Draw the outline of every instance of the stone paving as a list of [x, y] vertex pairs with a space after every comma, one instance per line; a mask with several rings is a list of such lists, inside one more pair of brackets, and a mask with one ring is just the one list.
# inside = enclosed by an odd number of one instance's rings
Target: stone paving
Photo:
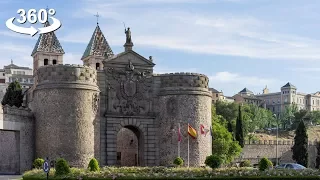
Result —
[[0, 175], [0, 180], [18, 180], [22, 179], [22, 175]]

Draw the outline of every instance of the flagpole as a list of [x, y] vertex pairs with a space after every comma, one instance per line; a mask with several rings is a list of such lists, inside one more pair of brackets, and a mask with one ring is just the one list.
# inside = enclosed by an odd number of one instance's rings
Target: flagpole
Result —
[[180, 138], [181, 134], [180, 129], [180, 123], [178, 123], [179, 128], [178, 126], [179, 130], [179, 135], [178, 148], [178, 157], [180, 157], [180, 144], [181, 138], [180, 140], [181, 136]]
[[[188, 169], [189, 167], [189, 134], [188, 136]], [[189, 125], [188, 123], [188, 127], [189, 129]]]

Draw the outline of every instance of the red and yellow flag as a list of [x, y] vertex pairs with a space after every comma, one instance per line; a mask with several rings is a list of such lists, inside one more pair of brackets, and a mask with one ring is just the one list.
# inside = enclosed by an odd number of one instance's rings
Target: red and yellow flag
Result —
[[195, 129], [191, 126], [188, 124], [188, 133], [192, 138], [196, 139], [197, 137], [197, 133]]

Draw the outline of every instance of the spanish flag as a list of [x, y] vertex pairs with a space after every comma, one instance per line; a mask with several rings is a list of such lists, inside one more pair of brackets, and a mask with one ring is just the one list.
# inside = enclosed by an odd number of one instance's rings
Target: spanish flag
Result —
[[197, 137], [197, 133], [195, 129], [191, 126], [188, 124], [188, 133], [192, 138], [196, 139]]

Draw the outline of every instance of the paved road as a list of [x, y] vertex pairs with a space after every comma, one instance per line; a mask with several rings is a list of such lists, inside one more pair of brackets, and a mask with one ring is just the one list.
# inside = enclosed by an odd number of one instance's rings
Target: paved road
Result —
[[22, 179], [22, 175], [0, 175], [0, 180], [18, 180]]

